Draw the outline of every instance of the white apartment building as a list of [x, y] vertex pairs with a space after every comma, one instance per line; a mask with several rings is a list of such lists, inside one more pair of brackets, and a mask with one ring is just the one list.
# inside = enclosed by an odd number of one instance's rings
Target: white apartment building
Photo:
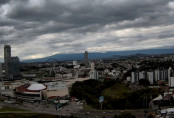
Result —
[[95, 69], [94, 71], [90, 71], [89, 73], [90, 75], [90, 79], [93, 79], [98, 80], [98, 73]]
[[168, 77], [169, 75], [168, 79], [168, 83], [169, 87], [174, 87], [174, 70], [170, 67], [168, 70]]
[[147, 72], [147, 79], [149, 80], [150, 84], [153, 84], [154, 82], [154, 72]]

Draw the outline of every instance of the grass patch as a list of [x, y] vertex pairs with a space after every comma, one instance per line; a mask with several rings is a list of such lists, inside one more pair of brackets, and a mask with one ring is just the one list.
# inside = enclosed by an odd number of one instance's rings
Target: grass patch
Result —
[[[58, 118], [58, 116], [54, 115], [47, 114], [43, 114], [31, 113], [0, 113], [0, 118]], [[64, 118], [63, 116], [62, 118]]]
[[104, 90], [102, 93], [103, 96], [109, 96], [113, 98], [120, 99], [120, 98], [124, 98], [129, 94], [133, 93], [135, 91], [128, 89], [128, 86], [127, 88], [125, 84], [115, 84], [115, 85], [109, 88]]
[[3, 106], [0, 110], [0, 112], [13, 111], [28, 111], [23, 109], [10, 107], [6, 106]]
[[89, 105], [85, 105], [84, 104], [83, 109], [88, 110], [97, 110], [95, 108]]

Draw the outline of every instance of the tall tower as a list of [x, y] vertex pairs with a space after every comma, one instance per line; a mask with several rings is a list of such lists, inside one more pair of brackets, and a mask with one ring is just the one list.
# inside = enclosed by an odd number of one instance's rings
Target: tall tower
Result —
[[11, 49], [10, 45], [4, 45], [4, 59], [5, 71], [5, 75], [8, 79], [10, 76], [10, 68], [11, 54]]
[[85, 51], [84, 56], [84, 61], [85, 67], [88, 67], [88, 53], [89, 52]]

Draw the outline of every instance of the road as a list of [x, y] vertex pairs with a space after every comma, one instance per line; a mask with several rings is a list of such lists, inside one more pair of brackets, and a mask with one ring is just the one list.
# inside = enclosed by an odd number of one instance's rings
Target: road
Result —
[[43, 113], [58, 115], [62, 115], [64, 116], [79, 112], [79, 111], [83, 109], [83, 106], [81, 105], [79, 105], [75, 102], [71, 102], [67, 105], [63, 107], [60, 110], [56, 111], [56, 109], [54, 105], [48, 104], [45, 105], [44, 103], [31, 103], [25, 102], [21, 105], [16, 104], [12, 104], [8, 103], [0, 102], [0, 106], [7, 106], [11, 107], [16, 108], [24, 109], [32, 112]]
[[[83, 110], [83, 106], [78, 104], [75, 102], [71, 102], [58, 111], [56, 111], [56, 107], [55, 109], [54, 105], [49, 104], [45, 105], [44, 103], [30, 103], [24, 102], [23, 105], [13, 104], [11, 104], [2, 102], [1, 101], [0, 106], [7, 106], [11, 107], [24, 109], [30, 111], [31, 111], [31, 113], [35, 112], [40, 113], [52, 114], [57, 115], [61, 115], [65, 116], [72, 115], [81, 118], [103, 118], [104, 115], [105, 117], [106, 118], [113, 118], [115, 114], [119, 114], [127, 112], [134, 114], [137, 118], [141, 118], [144, 117], [144, 111], [143, 109], [135, 110]], [[155, 110], [148, 110], [148, 112], [155, 112]]]
[[[140, 110], [81, 110], [80, 112], [72, 114], [74, 115], [74, 116], [82, 118], [103, 118], [104, 115], [105, 117], [106, 118], [113, 118], [115, 114], [127, 113], [131, 113], [137, 117], [138, 118], [143, 118], [145, 114], [144, 115], [144, 110], [142, 109], [138, 109]], [[154, 113], [156, 111], [154, 110], [149, 109], [148, 112], [150, 112]]]

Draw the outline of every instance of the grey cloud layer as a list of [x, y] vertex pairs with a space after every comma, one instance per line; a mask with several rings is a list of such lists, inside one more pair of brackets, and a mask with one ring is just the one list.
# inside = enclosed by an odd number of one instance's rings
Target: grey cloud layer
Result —
[[[173, 0], [2, 0], [0, 3], [0, 48], [3, 49], [3, 44], [8, 44], [12, 45], [13, 51], [13, 55], [18, 55], [21, 59], [37, 58], [47, 56], [58, 53], [65, 53], [84, 52], [85, 50], [92, 51], [105, 51], [141, 49], [169, 47], [173, 47], [174, 41], [173, 37], [174, 27], [174, 4]], [[4, 57], [1, 54], [0, 57]]]

